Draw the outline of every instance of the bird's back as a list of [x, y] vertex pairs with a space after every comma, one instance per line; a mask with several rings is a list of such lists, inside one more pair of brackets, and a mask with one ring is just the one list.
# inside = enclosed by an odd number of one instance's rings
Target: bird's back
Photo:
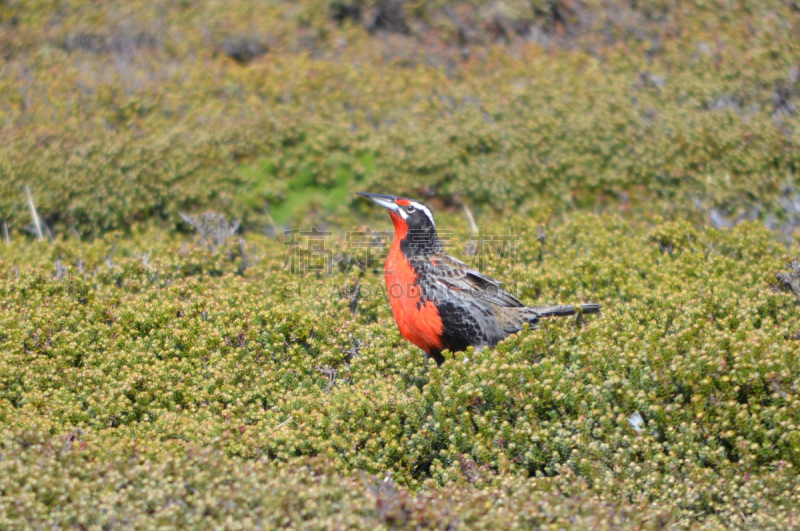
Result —
[[413, 257], [410, 261], [417, 273], [423, 300], [431, 300], [438, 310], [443, 326], [443, 343], [452, 351], [464, 350], [468, 346], [493, 346], [510, 335], [521, 330], [526, 323], [535, 328], [543, 317], [573, 315], [579, 311], [586, 314], [599, 312], [600, 306], [596, 304], [584, 304], [578, 309], [573, 305], [528, 307], [504, 289], [498, 281], [473, 269], [446, 253], [442, 252], [432, 256]]

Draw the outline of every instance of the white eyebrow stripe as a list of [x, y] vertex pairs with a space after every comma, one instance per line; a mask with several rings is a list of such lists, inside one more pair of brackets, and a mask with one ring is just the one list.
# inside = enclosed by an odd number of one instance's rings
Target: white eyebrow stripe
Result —
[[434, 218], [432, 212], [424, 205], [420, 203], [415, 202], [411, 202], [412, 205], [416, 208], [424, 212], [430, 221], [432, 226], [436, 227], [435, 226]]

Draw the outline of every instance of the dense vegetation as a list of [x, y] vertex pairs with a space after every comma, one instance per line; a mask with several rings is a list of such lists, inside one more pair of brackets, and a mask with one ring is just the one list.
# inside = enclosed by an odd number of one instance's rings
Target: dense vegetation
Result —
[[[0, 223], [9, 233], [0, 246], [0, 527], [152, 528], [176, 526], [334, 528], [791, 528], [800, 526], [800, 304], [775, 277], [799, 251], [800, 195], [793, 182], [800, 158], [796, 91], [800, 88], [800, 5], [791, 1], [542, 1], [164, 2], [148, 3], [0, 2], [0, 115]], [[485, 351], [453, 354], [440, 369], [400, 337], [391, 319], [379, 269], [346, 231], [389, 228], [388, 218], [352, 193], [361, 190], [408, 194], [430, 201], [459, 258], [479, 260], [472, 218], [486, 235], [520, 236], [496, 273], [527, 303], [601, 301], [602, 316], [550, 321]], [[284, 228], [328, 229], [319, 270], [288, 266]]]
[[[795, 204], [780, 201], [798, 169], [797, 106], [793, 96], [800, 86], [800, 41], [797, 37], [798, 6], [787, 1], [617, 2], [604, 6], [563, 1], [577, 13], [562, 37], [522, 3], [407, 7], [407, 18], [418, 34], [369, 33], [349, 19], [338, 25], [324, 2], [262, 4], [258, 2], [161, 2], [149, 7], [112, 2], [100, 11], [94, 2], [10, 2], [3, 6], [1, 111], [5, 115], [0, 157], [0, 219], [19, 232], [30, 220], [22, 185], [31, 186], [44, 220], [55, 232], [88, 235], [153, 221], [166, 228], [180, 225], [179, 211], [222, 209], [252, 229], [268, 224], [264, 209], [281, 225], [312, 209], [331, 223], [351, 224], [353, 189], [383, 189], [388, 181], [397, 192], [434, 197], [446, 204], [463, 200], [497, 214], [511, 207], [531, 211], [544, 202], [556, 211], [630, 201], [654, 204], [666, 214], [692, 215], [715, 208], [728, 217], [774, 217], [777, 224], [800, 216]], [[499, 17], [529, 23], [527, 33], [500, 38], [483, 29]]]

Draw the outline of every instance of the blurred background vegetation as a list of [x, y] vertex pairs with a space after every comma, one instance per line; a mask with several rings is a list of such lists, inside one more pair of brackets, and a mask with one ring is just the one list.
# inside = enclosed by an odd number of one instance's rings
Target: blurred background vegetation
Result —
[[792, 231], [800, 212], [794, 181], [799, 159], [797, 91], [800, 87], [799, 6], [792, 0], [666, 0], [350, 1], [307, 0], [300, 2], [213, 1], [109, 2], [5, 2], [0, 4], [2, 71], [0, 78], [0, 217], [15, 234], [31, 222], [23, 187], [29, 184], [44, 222], [55, 233], [89, 235], [146, 224], [184, 229], [178, 212], [220, 211], [242, 221], [244, 230], [261, 229], [273, 219], [280, 229], [310, 214], [329, 224], [349, 225], [353, 210], [367, 211], [351, 194], [358, 189], [405, 194], [448, 207], [463, 201], [487, 217], [512, 209], [519, 212], [635, 209], [706, 218], [722, 225], [753, 218]]
[[[0, 464], [0, 528], [166, 528], [445, 529], [788, 529], [800, 527], [800, 266], [785, 266], [799, 252], [800, 192], [795, 181], [800, 161], [800, 3], [794, 0], [305, 0], [293, 2], [160, 0], [155, 2], [0, 0]], [[422, 198], [434, 207], [440, 227], [452, 228], [453, 253], [470, 263], [476, 255], [473, 220], [489, 234], [518, 234], [514, 258], [500, 275], [527, 304], [597, 301], [605, 308], [597, 319], [550, 321], [512, 337], [493, 350], [455, 354], [439, 369], [399, 336], [381, 290], [381, 263], [352, 267], [363, 255], [343, 233], [366, 225], [388, 229], [386, 214], [353, 194], [359, 190]], [[285, 228], [330, 230], [326, 268], [299, 275], [285, 267]]]

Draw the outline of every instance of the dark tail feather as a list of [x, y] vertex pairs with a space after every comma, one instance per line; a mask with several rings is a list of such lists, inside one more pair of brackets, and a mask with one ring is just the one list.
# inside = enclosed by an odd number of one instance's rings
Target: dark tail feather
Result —
[[[556, 306], [532, 307], [530, 309], [535, 311], [538, 316], [543, 317], [557, 316], [561, 317], [573, 315], [577, 313], [576, 306], [572, 305], [560, 305]], [[600, 312], [601, 304], [591, 303], [579, 305], [578, 306], [583, 314], [595, 314]]]

